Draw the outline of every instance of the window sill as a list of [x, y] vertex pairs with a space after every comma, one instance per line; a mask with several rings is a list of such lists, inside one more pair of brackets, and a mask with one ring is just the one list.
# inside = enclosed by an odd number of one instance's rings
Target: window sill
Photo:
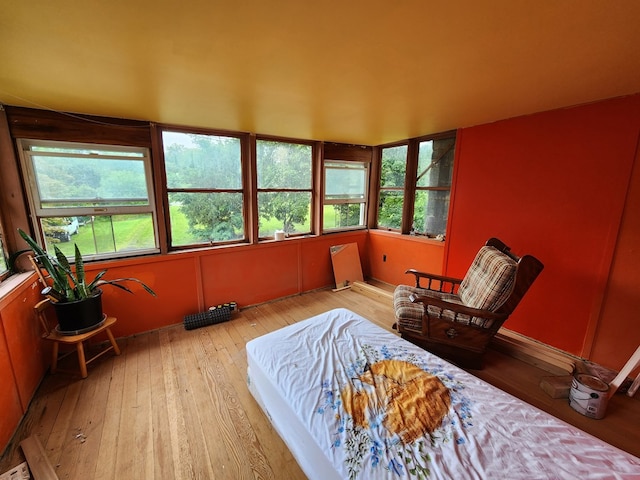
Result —
[[18, 295], [21, 287], [30, 282], [35, 274], [32, 270], [29, 272], [19, 273], [9, 277], [0, 284], [0, 308], [13, 299], [14, 295]]
[[375, 235], [394, 237], [402, 240], [419, 242], [444, 247], [446, 240], [439, 240], [420, 235], [410, 235], [402, 234], [397, 231], [386, 230], [380, 229], [370, 229], [368, 233]]

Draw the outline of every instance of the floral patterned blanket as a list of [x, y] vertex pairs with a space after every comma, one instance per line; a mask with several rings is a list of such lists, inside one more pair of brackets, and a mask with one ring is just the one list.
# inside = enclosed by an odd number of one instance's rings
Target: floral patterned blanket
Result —
[[310, 479], [361, 479], [414, 478], [421, 479], [554, 478], [640, 478], [640, 460], [605, 443], [497, 389], [460, 369], [380, 328], [346, 309], [337, 309], [266, 335], [247, 343], [249, 388]]

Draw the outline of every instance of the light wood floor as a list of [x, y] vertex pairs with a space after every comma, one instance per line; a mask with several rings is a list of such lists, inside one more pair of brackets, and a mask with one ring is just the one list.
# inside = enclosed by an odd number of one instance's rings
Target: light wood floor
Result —
[[[18, 442], [33, 434], [39, 438], [60, 479], [296, 479], [306, 478], [286, 447], [253, 399], [246, 387], [246, 355], [244, 347], [248, 340], [333, 308], [347, 307], [389, 330], [394, 320], [391, 307], [349, 290], [337, 292], [322, 290], [242, 310], [229, 322], [186, 332], [181, 324], [160, 330], [119, 340], [123, 355], [102, 358], [91, 367], [87, 379], [60, 374], [46, 377], [11, 444], [0, 461], [0, 473], [24, 461]], [[505, 390], [640, 457], [640, 401], [619, 394], [611, 402], [605, 420], [592, 420], [574, 412], [564, 400], [553, 400], [538, 388], [539, 378], [549, 374], [496, 351], [488, 351], [484, 370], [472, 372]]]

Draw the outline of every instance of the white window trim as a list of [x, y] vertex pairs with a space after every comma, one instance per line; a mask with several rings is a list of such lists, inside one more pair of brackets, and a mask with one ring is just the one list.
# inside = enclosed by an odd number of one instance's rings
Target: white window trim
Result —
[[[39, 238], [43, 236], [40, 225], [40, 219], [54, 217], [107, 216], [146, 213], [150, 213], [152, 217], [155, 248], [150, 248], [104, 253], [82, 255], [89, 259], [104, 259], [137, 256], [160, 252], [158, 236], [159, 234], [150, 153], [148, 149], [144, 147], [113, 145], [81, 142], [68, 142], [26, 139], [17, 139], [22, 171], [25, 173], [26, 188], [33, 226]], [[33, 146], [54, 147], [58, 148], [95, 149], [136, 153], [141, 155], [132, 158], [143, 161], [148, 199], [148, 205], [86, 207], [42, 208], [32, 157], [37, 155], [56, 156], [69, 156], [70, 154], [58, 154], [54, 152], [34, 152], [29, 149]], [[126, 159], [126, 157], [105, 155], [98, 158], [105, 159]], [[78, 154], [79, 159], [86, 155]]]

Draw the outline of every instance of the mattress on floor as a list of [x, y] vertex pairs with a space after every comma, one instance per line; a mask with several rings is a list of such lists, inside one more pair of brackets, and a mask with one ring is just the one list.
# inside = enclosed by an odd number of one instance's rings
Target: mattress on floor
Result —
[[309, 479], [376, 479], [399, 478], [455, 479], [571, 479], [640, 478], [640, 460], [502, 391], [387, 331], [346, 309], [336, 309], [270, 333], [247, 343], [249, 389]]

